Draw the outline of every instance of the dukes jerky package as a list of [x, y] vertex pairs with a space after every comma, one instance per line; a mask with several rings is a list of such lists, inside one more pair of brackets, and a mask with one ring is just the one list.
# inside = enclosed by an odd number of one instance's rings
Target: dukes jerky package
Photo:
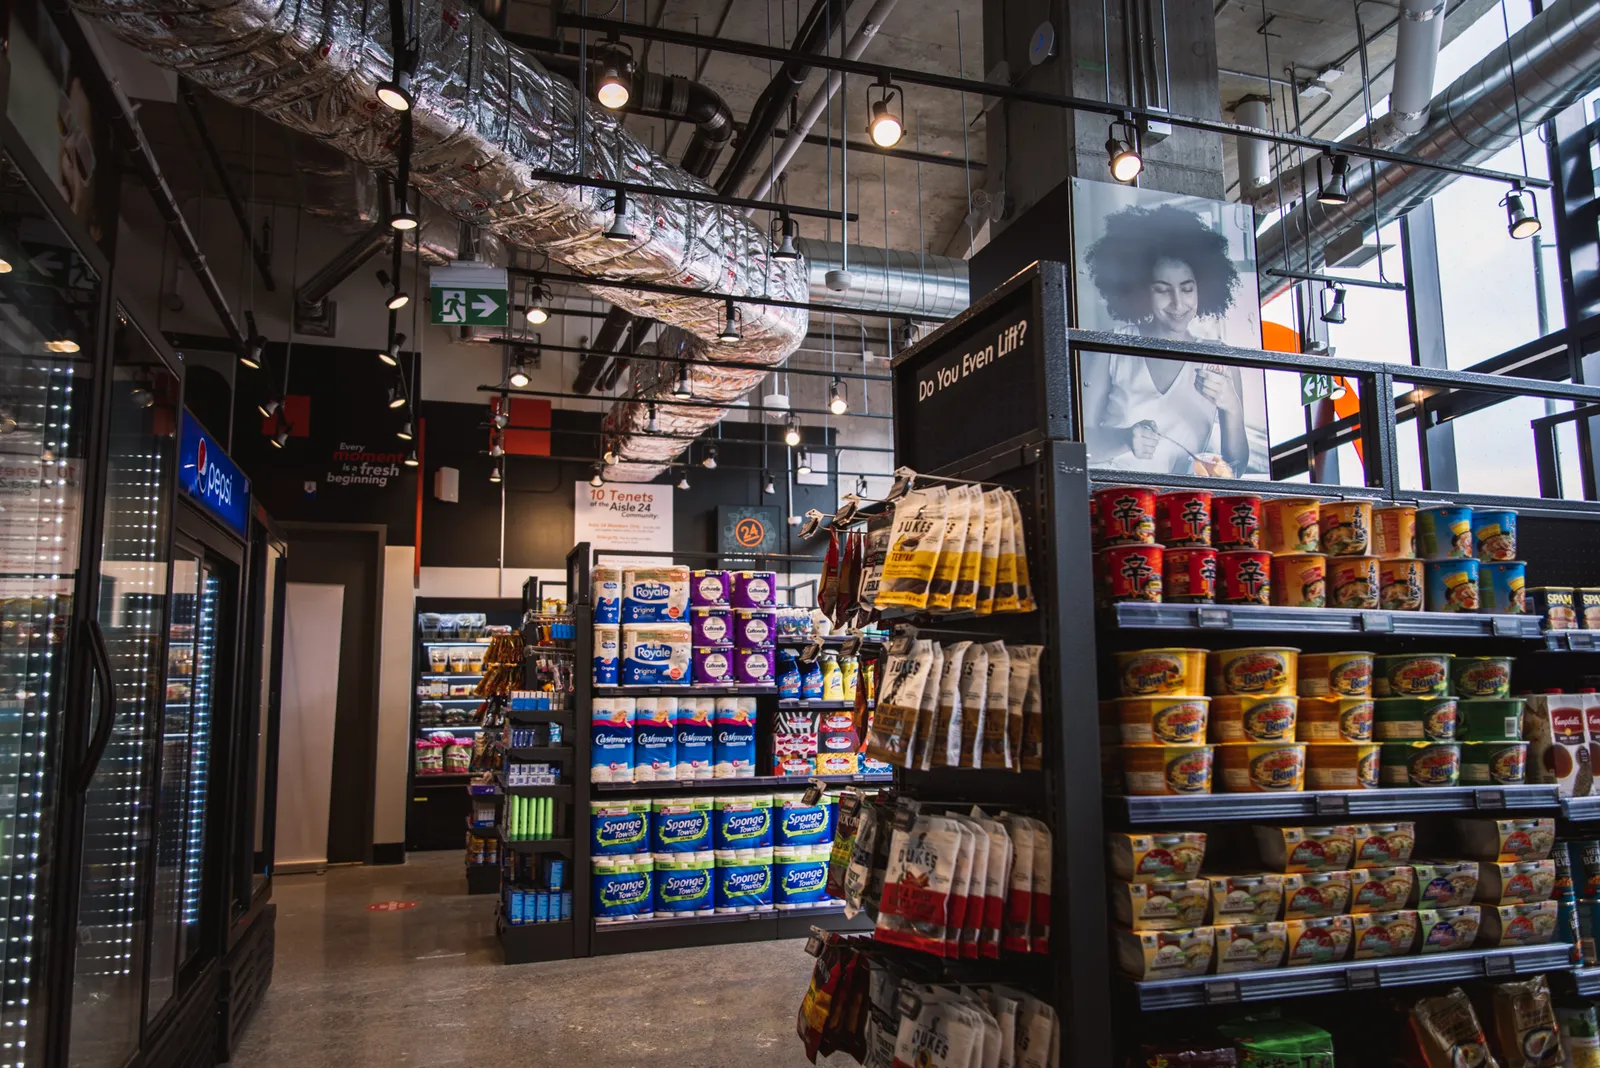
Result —
[[985, 523], [984, 494], [978, 486], [964, 486], [968, 507], [968, 520], [961, 548], [961, 557], [951, 607], [954, 612], [971, 612], [977, 608], [978, 587], [982, 564]]
[[887, 509], [869, 520], [862, 542], [858, 602], [863, 610], [869, 612], [877, 607], [876, 598], [881, 585], [883, 571], [893, 527], [893, 509]]
[[944, 486], [912, 491], [895, 502], [893, 527], [875, 602], [877, 608], [898, 607], [920, 611], [928, 608], [930, 590], [943, 539], [948, 492]]
[[960, 937], [956, 955], [969, 959], [977, 959], [979, 955], [979, 943], [984, 913], [987, 875], [990, 853], [989, 833], [980, 821], [967, 816], [951, 816], [960, 821], [973, 838], [970, 877], [965, 888]]
[[1059, 1068], [1059, 1023], [1054, 1009], [1048, 1004], [1029, 995], [1007, 990], [1007, 994], [1019, 1001], [1016, 1043], [1017, 1068]]
[[1044, 749], [1044, 715], [1041, 671], [1040, 664], [1043, 646], [1011, 646], [1012, 668], [1011, 700], [1017, 702], [1018, 664], [1022, 664], [1025, 677], [1020, 705], [1021, 723], [1020, 756], [1020, 769], [1026, 771], [1038, 771], [1043, 769]]
[[960, 766], [960, 742], [964, 713], [960, 684], [965, 658], [973, 643], [963, 640], [944, 647], [937, 709], [932, 728], [932, 744], [924, 767]]
[[955, 826], [960, 840], [955, 867], [952, 874], [951, 887], [947, 913], [948, 918], [945, 940], [941, 955], [950, 958], [959, 958], [972, 882], [974, 862], [977, 849], [976, 836], [970, 826], [959, 816], [946, 816]]
[[981, 542], [979, 575], [975, 593], [974, 610], [979, 615], [992, 614], [995, 596], [995, 585], [1000, 561], [1002, 526], [1002, 510], [999, 500], [999, 489], [982, 493], [983, 523], [983, 537]]
[[1018, 611], [1023, 613], [1034, 611], [1036, 606], [1032, 590], [1031, 577], [1028, 565], [1025, 531], [1019, 502], [1014, 492], [1008, 492], [1006, 496], [1007, 503], [1015, 529], [1016, 588], [1018, 600]]
[[1029, 953], [1031, 944], [1030, 929], [1033, 892], [1034, 887], [1033, 870], [1035, 856], [1032, 821], [1015, 815], [1002, 815], [1000, 821], [1005, 827], [1012, 843], [1013, 857], [1007, 890], [1006, 913], [1002, 931], [1001, 945], [1006, 950], [1022, 953]]
[[1047, 824], [1035, 819], [1029, 819], [1033, 833], [1033, 859], [1031, 877], [1030, 926], [1030, 951], [1037, 954], [1048, 954], [1051, 923], [1053, 862], [1053, 835]]
[[964, 661], [960, 682], [962, 714], [958, 739], [955, 744], [959, 759], [952, 761], [953, 766], [969, 767], [977, 766], [977, 758], [981, 756], [981, 737], [985, 724], [988, 678], [988, 646], [974, 643], [968, 650]]
[[935, 666], [934, 657], [935, 645], [928, 641], [914, 641], [910, 653], [903, 656], [890, 655], [886, 669], [884, 689], [875, 708], [864, 751], [873, 758], [893, 765], [910, 766], [908, 758], [925, 689], [930, 683], [929, 676]]
[[960, 571], [971, 510], [971, 487], [959, 486], [948, 490], [946, 496], [945, 526], [928, 598], [927, 606], [930, 611], [950, 612]]
[[[1013, 750], [1008, 740], [1010, 697], [1011, 658], [1004, 642], [995, 641], [983, 645], [988, 657], [988, 671], [985, 705], [985, 717], [980, 742], [981, 752], [974, 753], [973, 767], [994, 769], [1014, 768]], [[1018, 721], [1020, 727], [1020, 707]]]
[[970, 818], [986, 831], [989, 841], [989, 855], [985, 872], [983, 911], [978, 943], [979, 957], [998, 959], [1013, 856], [1013, 845], [1004, 825], [986, 816], [981, 809], [974, 807]]
[[1411, 1031], [1427, 1068], [1503, 1068], [1491, 1052], [1487, 1039], [1466, 993], [1458, 986], [1441, 996], [1421, 999], [1412, 1006], [1409, 1017]]
[[1503, 1068], [1562, 1068], [1564, 1061], [1556, 1019], [1546, 978], [1540, 974], [1526, 981], [1502, 983], [1492, 987], [1493, 1042]]
[[939, 740], [932, 735], [933, 723], [936, 717], [939, 694], [935, 681], [942, 675], [944, 655], [941, 647], [936, 643], [929, 642], [931, 663], [928, 674], [928, 681], [922, 692], [912, 744], [903, 767], [924, 768], [929, 767], [930, 747], [939, 744]]
[[1001, 516], [1002, 528], [992, 611], [996, 613], [1014, 613], [1019, 611], [1020, 603], [1018, 598], [1017, 579], [1018, 523], [1013, 514], [1011, 493], [1002, 489], [988, 491], [997, 495], [996, 504]]
[[846, 788], [838, 797], [835, 836], [830, 852], [826, 888], [827, 895], [840, 900], [844, 899], [845, 876], [865, 806], [862, 793], [858, 790]]
[[897, 814], [891, 840], [881, 903], [873, 938], [938, 956], [943, 956], [949, 933], [952, 887], [962, 846], [961, 828], [957, 822], [942, 816], [918, 815], [904, 829], [901, 825], [908, 814], [903, 810]]
[[954, 1000], [945, 1000], [926, 988], [912, 988], [918, 992], [916, 1012], [902, 1015], [892, 1068], [977, 1068], [981, 1063], [981, 1038], [982, 1026], [978, 1010]]

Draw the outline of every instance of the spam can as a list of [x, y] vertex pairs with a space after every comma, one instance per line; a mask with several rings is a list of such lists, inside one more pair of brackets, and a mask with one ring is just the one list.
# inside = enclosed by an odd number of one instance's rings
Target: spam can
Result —
[[1209, 547], [1166, 547], [1163, 553], [1163, 600], [1169, 603], [1213, 603], [1216, 595], [1217, 581], [1217, 552]]
[[1472, 524], [1472, 509], [1458, 506], [1439, 506], [1417, 510], [1416, 517], [1418, 555], [1425, 560], [1469, 559], [1473, 557]]
[[1181, 490], [1159, 494], [1155, 499], [1156, 541], [1168, 548], [1187, 547], [1210, 547], [1212, 538], [1212, 523], [1211, 519], [1212, 493], [1202, 490]]
[[1376, 657], [1373, 681], [1373, 694], [1378, 697], [1442, 697], [1448, 695], [1452, 655], [1447, 653], [1381, 655]]
[[1372, 502], [1363, 500], [1323, 502], [1320, 507], [1320, 530], [1322, 551], [1331, 557], [1350, 556], [1367, 556], [1371, 547]]
[[1319, 526], [1320, 502], [1317, 498], [1264, 498], [1265, 541], [1263, 547], [1274, 554], [1311, 554], [1322, 552]]
[[1530, 613], [1542, 617], [1544, 629], [1552, 630], [1575, 629], [1579, 623], [1575, 590], [1571, 587], [1533, 587], [1525, 589], [1525, 603]]
[[1381, 744], [1380, 761], [1380, 785], [1384, 787], [1451, 787], [1459, 785], [1461, 769], [1460, 745], [1456, 743], [1422, 742], [1385, 742]]
[[1231, 743], [1217, 746], [1217, 760], [1223, 787], [1227, 792], [1298, 792], [1304, 789], [1307, 745], [1295, 743]]
[[1327, 558], [1319, 553], [1301, 553], [1297, 552], [1273, 556], [1271, 563], [1271, 599], [1273, 604], [1286, 607], [1305, 607], [1320, 608], [1326, 606], [1326, 590]]
[[1314, 744], [1336, 742], [1364, 742], [1372, 740], [1374, 725], [1374, 699], [1360, 697], [1301, 697], [1298, 703], [1295, 740]]
[[1411, 505], [1386, 505], [1374, 507], [1372, 532], [1373, 542], [1372, 553], [1384, 559], [1403, 559], [1416, 557], [1416, 508]]
[[1217, 557], [1219, 582], [1217, 599], [1219, 603], [1239, 605], [1267, 605], [1271, 603], [1271, 572], [1272, 558], [1269, 553], [1257, 550], [1234, 550], [1220, 552]]
[[1423, 609], [1425, 577], [1424, 565], [1421, 560], [1413, 558], [1379, 558], [1379, 604], [1382, 609], [1402, 611], [1419, 611]]
[[1524, 614], [1526, 610], [1525, 594], [1526, 572], [1526, 563], [1521, 561], [1479, 562], [1478, 592], [1481, 609], [1486, 612], [1501, 614]]
[[1425, 566], [1426, 597], [1425, 602], [1428, 611], [1439, 612], [1470, 613], [1479, 611], [1479, 591], [1480, 563], [1474, 559], [1429, 560]]
[[1163, 586], [1164, 550], [1161, 546], [1146, 544], [1112, 546], [1100, 552], [1102, 588], [1110, 602], [1139, 602], [1160, 603], [1163, 599]]
[[1579, 588], [1577, 592], [1579, 615], [1582, 629], [1595, 630], [1600, 630], [1600, 588]]
[[1379, 605], [1378, 557], [1371, 556], [1330, 556], [1328, 562], [1328, 602], [1331, 607], [1350, 609], [1376, 609]]
[[1517, 554], [1517, 512], [1509, 510], [1485, 510], [1473, 509], [1472, 520], [1474, 555], [1481, 561], [1515, 561]]
[[1100, 489], [1093, 496], [1100, 527], [1101, 544], [1106, 547], [1131, 544], [1156, 544], [1155, 492], [1152, 488], [1123, 486]]
[[1262, 498], [1251, 495], [1215, 496], [1212, 502], [1212, 537], [1214, 546], [1222, 550], [1257, 549], [1261, 548]]

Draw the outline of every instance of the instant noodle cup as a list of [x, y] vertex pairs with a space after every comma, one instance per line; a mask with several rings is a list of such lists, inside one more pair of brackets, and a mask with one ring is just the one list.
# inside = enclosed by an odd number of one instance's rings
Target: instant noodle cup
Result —
[[1247, 647], [1217, 651], [1211, 654], [1210, 661], [1215, 676], [1213, 691], [1220, 695], [1297, 696], [1298, 649], [1281, 647]]
[[1511, 675], [1513, 658], [1506, 656], [1456, 656], [1452, 658], [1449, 670], [1451, 693], [1464, 698], [1503, 698], [1509, 696], [1511, 689]]
[[1382, 913], [1404, 908], [1411, 898], [1415, 883], [1414, 870], [1408, 865], [1359, 869], [1352, 872], [1351, 901], [1351, 913]]
[[1114, 912], [1119, 922], [1135, 931], [1168, 930], [1198, 927], [1204, 923], [1210, 904], [1209, 884], [1203, 879], [1165, 880], [1144, 883], [1122, 883], [1114, 885], [1112, 893]]
[[1472, 509], [1472, 524], [1474, 555], [1481, 561], [1511, 561], [1517, 558], [1517, 512], [1509, 510], [1489, 509]]
[[1271, 599], [1273, 604], [1286, 607], [1305, 607], [1320, 608], [1326, 606], [1326, 557], [1316, 553], [1292, 553], [1271, 557]]
[[1320, 530], [1322, 551], [1331, 557], [1354, 556], [1368, 556], [1371, 544], [1372, 518], [1372, 502], [1363, 500], [1321, 502], [1320, 508]]
[[1448, 505], [1421, 509], [1416, 512], [1418, 556], [1427, 561], [1473, 558], [1472, 534], [1472, 512], [1471, 508]]
[[1207, 745], [1122, 746], [1122, 759], [1125, 785], [1129, 796], [1185, 795], [1210, 793], [1212, 789], [1213, 746]]
[[1525, 603], [1531, 613], [1542, 618], [1544, 630], [1576, 629], [1579, 623], [1575, 589], [1571, 587], [1531, 587], [1525, 589]]
[[1446, 908], [1470, 905], [1476, 898], [1480, 875], [1480, 865], [1474, 861], [1454, 861], [1450, 862], [1419, 862], [1413, 866], [1416, 874], [1416, 891], [1413, 901], [1421, 908]]
[[1381, 743], [1380, 762], [1380, 785], [1384, 787], [1452, 787], [1459, 784], [1460, 772], [1460, 746], [1456, 743], [1390, 741]]
[[1350, 866], [1358, 828], [1353, 825], [1337, 825], [1322, 827], [1281, 827], [1273, 825], [1256, 825], [1253, 831], [1264, 866], [1273, 870], [1288, 873], [1305, 873], [1343, 871]]
[[1179, 490], [1160, 494], [1155, 500], [1156, 528], [1156, 541], [1170, 549], [1181, 547], [1209, 547], [1211, 543], [1211, 513], [1212, 493], [1204, 490]]
[[1557, 868], [1554, 859], [1539, 860], [1486, 862], [1481, 867], [1479, 886], [1479, 899], [1485, 904], [1499, 905], [1536, 903], [1550, 900], [1555, 894], [1557, 887]]
[[1267, 498], [1263, 500], [1265, 535], [1263, 548], [1274, 554], [1304, 554], [1321, 552], [1319, 525], [1320, 501], [1316, 498]]
[[1423, 609], [1424, 601], [1425, 571], [1423, 561], [1411, 558], [1396, 558], [1379, 560], [1379, 606], [1383, 609], [1399, 611], [1419, 611]]
[[1261, 548], [1262, 498], [1251, 495], [1214, 496], [1212, 502], [1212, 542], [1215, 547], [1225, 550], [1256, 549]]
[[1306, 787], [1313, 791], [1375, 789], [1379, 784], [1379, 744], [1370, 742], [1324, 742], [1306, 746]]
[[1416, 557], [1416, 507], [1411, 505], [1379, 505], [1374, 507], [1372, 529], [1373, 544], [1372, 553], [1384, 559], [1403, 559]]
[[1216, 928], [1208, 926], [1167, 931], [1144, 931], [1118, 930], [1115, 935], [1118, 963], [1124, 974], [1135, 980], [1154, 981], [1207, 975], [1211, 969], [1215, 947]]
[[1213, 603], [1217, 593], [1217, 552], [1210, 548], [1177, 548], [1167, 547], [1164, 551], [1164, 565], [1163, 600], [1168, 603]]
[[1297, 698], [1284, 696], [1260, 696], [1229, 695], [1212, 698], [1211, 739], [1216, 742], [1285, 742], [1295, 740]]
[[1125, 744], [1183, 745], [1205, 742], [1208, 709], [1211, 699], [1206, 697], [1169, 695], [1152, 697], [1124, 697], [1116, 701], [1121, 741]]
[[1376, 657], [1373, 681], [1373, 695], [1378, 697], [1446, 696], [1449, 692], [1449, 669], [1451, 654], [1430, 653], [1381, 655]]
[[1111, 832], [1108, 836], [1108, 859], [1112, 874], [1120, 879], [1137, 882], [1188, 880], [1196, 878], [1203, 864], [1208, 838], [1204, 832], [1179, 831], [1147, 833]]
[[1485, 612], [1500, 614], [1524, 614], [1526, 610], [1525, 592], [1526, 578], [1526, 563], [1521, 561], [1479, 562], [1478, 590], [1480, 609]]
[[1347, 697], [1362, 697], [1371, 695], [1375, 654], [1365, 651], [1325, 653], [1302, 653], [1299, 659], [1299, 694], [1306, 697], [1340, 696]]
[[1332, 915], [1324, 917], [1307, 919], [1292, 919], [1285, 922], [1287, 944], [1285, 967], [1331, 964], [1344, 961], [1349, 955], [1353, 941], [1353, 925], [1351, 917], [1344, 915]]
[[1529, 743], [1522, 741], [1499, 740], [1495, 741], [1462, 741], [1461, 785], [1479, 786], [1520, 785], [1526, 781], [1527, 754]]
[[1415, 944], [1418, 930], [1418, 914], [1411, 910], [1399, 910], [1385, 913], [1365, 913], [1352, 916], [1353, 940], [1352, 957], [1357, 960], [1382, 959], [1410, 954]]
[[1419, 910], [1419, 954], [1427, 954], [1469, 950], [1476, 943], [1481, 927], [1481, 909], [1476, 906], [1463, 906], [1454, 908], [1435, 910]]
[[1284, 923], [1274, 921], [1257, 924], [1236, 924], [1218, 927], [1215, 960], [1215, 971], [1218, 975], [1267, 970], [1282, 966], [1286, 945], [1286, 928]]
[[1330, 870], [1287, 876], [1285, 882], [1284, 918], [1288, 920], [1317, 918], [1343, 915], [1348, 911], [1352, 880], [1351, 872], [1344, 870]]
[[1156, 544], [1155, 490], [1149, 487], [1121, 486], [1096, 490], [1093, 495], [1095, 509], [1100, 525], [1101, 545], [1105, 547], [1133, 544]]
[[1220, 552], [1217, 557], [1219, 579], [1217, 599], [1219, 603], [1239, 605], [1267, 605], [1271, 603], [1271, 586], [1272, 556], [1267, 552], [1255, 550], [1233, 550]]
[[1477, 612], [1479, 608], [1479, 582], [1480, 566], [1478, 560], [1465, 559], [1459, 560], [1428, 561], [1425, 566], [1426, 598], [1427, 611], [1442, 612]]
[[1380, 607], [1378, 558], [1370, 556], [1344, 556], [1328, 558], [1328, 607], [1370, 610]]
[[1307, 745], [1295, 743], [1226, 743], [1216, 747], [1219, 770], [1223, 789], [1229, 792], [1298, 792], [1304, 789]]
[[1558, 903], [1552, 900], [1533, 904], [1490, 906], [1481, 906], [1480, 945], [1487, 948], [1547, 944], [1555, 938], [1558, 920]]
[[1110, 603], [1129, 602], [1161, 603], [1163, 596], [1162, 578], [1164, 563], [1164, 550], [1160, 546], [1144, 544], [1114, 546], [1098, 553], [1103, 594]]
[[1467, 698], [1458, 700], [1457, 739], [1479, 742], [1492, 741], [1517, 741], [1523, 738], [1522, 728], [1525, 710], [1525, 699], [1518, 698]]
[[1458, 701], [1452, 697], [1429, 698], [1379, 698], [1374, 701], [1374, 739], [1380, 741], [1430, 741], [1447, 742], [1456, 740]]
[[1281, 874], [1264, 873], [1245, 875], [1214, 875], [1205, 877], [1210, 885], [1212, 901], [1212, 923], [1217, 926], [1242, 923], [1263, 923], [1273, 921], [1281, 912], [1287, 877]]
[[1311, 698], [1301, 697], [1298, 703], [1296, 730], [1296, 741], [1316, 744], [1331, 742], [1365, 742], [1373, 739], [1374, 698], [1337, 697]]
[[1131, 697], [1181, 694], [1200, 696], [1206, 693], [1205, 678], [1207, 650], [1194, 648], [1163, 648], [1118, 652], [1114, 654], [1122, 696]]

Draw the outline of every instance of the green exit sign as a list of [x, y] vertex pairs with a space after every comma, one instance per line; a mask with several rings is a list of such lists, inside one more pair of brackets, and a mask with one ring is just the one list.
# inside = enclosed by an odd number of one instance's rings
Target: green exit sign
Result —
[[1335, 389], [1332, 376], [1325, 374], [1315, 374], [1301, 373], [1300, 378], [1300, 388], [1301, 402], [1303, 406], [1308, 406], [1322, 400], [1330, 399], [1334, 396]]
[[508, 277], [505, 269], [470, 263], [459, 263], [434, 269], [430, 273], [430, 322], [435, 325], [483, 326], [507, 327], [510, 306]]

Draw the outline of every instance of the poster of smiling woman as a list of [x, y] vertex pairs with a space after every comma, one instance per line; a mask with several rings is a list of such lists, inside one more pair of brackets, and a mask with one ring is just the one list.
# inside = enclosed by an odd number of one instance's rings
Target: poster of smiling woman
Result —
[[[1252, 214], [1248, 206], [1074, 178], [1073, 195], [1076, 303], [1079, 328], [1157, 339], [1218, 342], [1253, 349], [1262, 347]], [[1200, 361], [1172, 360], [1101, 353], [1084, 353], [1081, 360], [1084, 425], [1091, 466], [1141, 472], [1265, 478], [1269, 471], [1265, 371]]]

